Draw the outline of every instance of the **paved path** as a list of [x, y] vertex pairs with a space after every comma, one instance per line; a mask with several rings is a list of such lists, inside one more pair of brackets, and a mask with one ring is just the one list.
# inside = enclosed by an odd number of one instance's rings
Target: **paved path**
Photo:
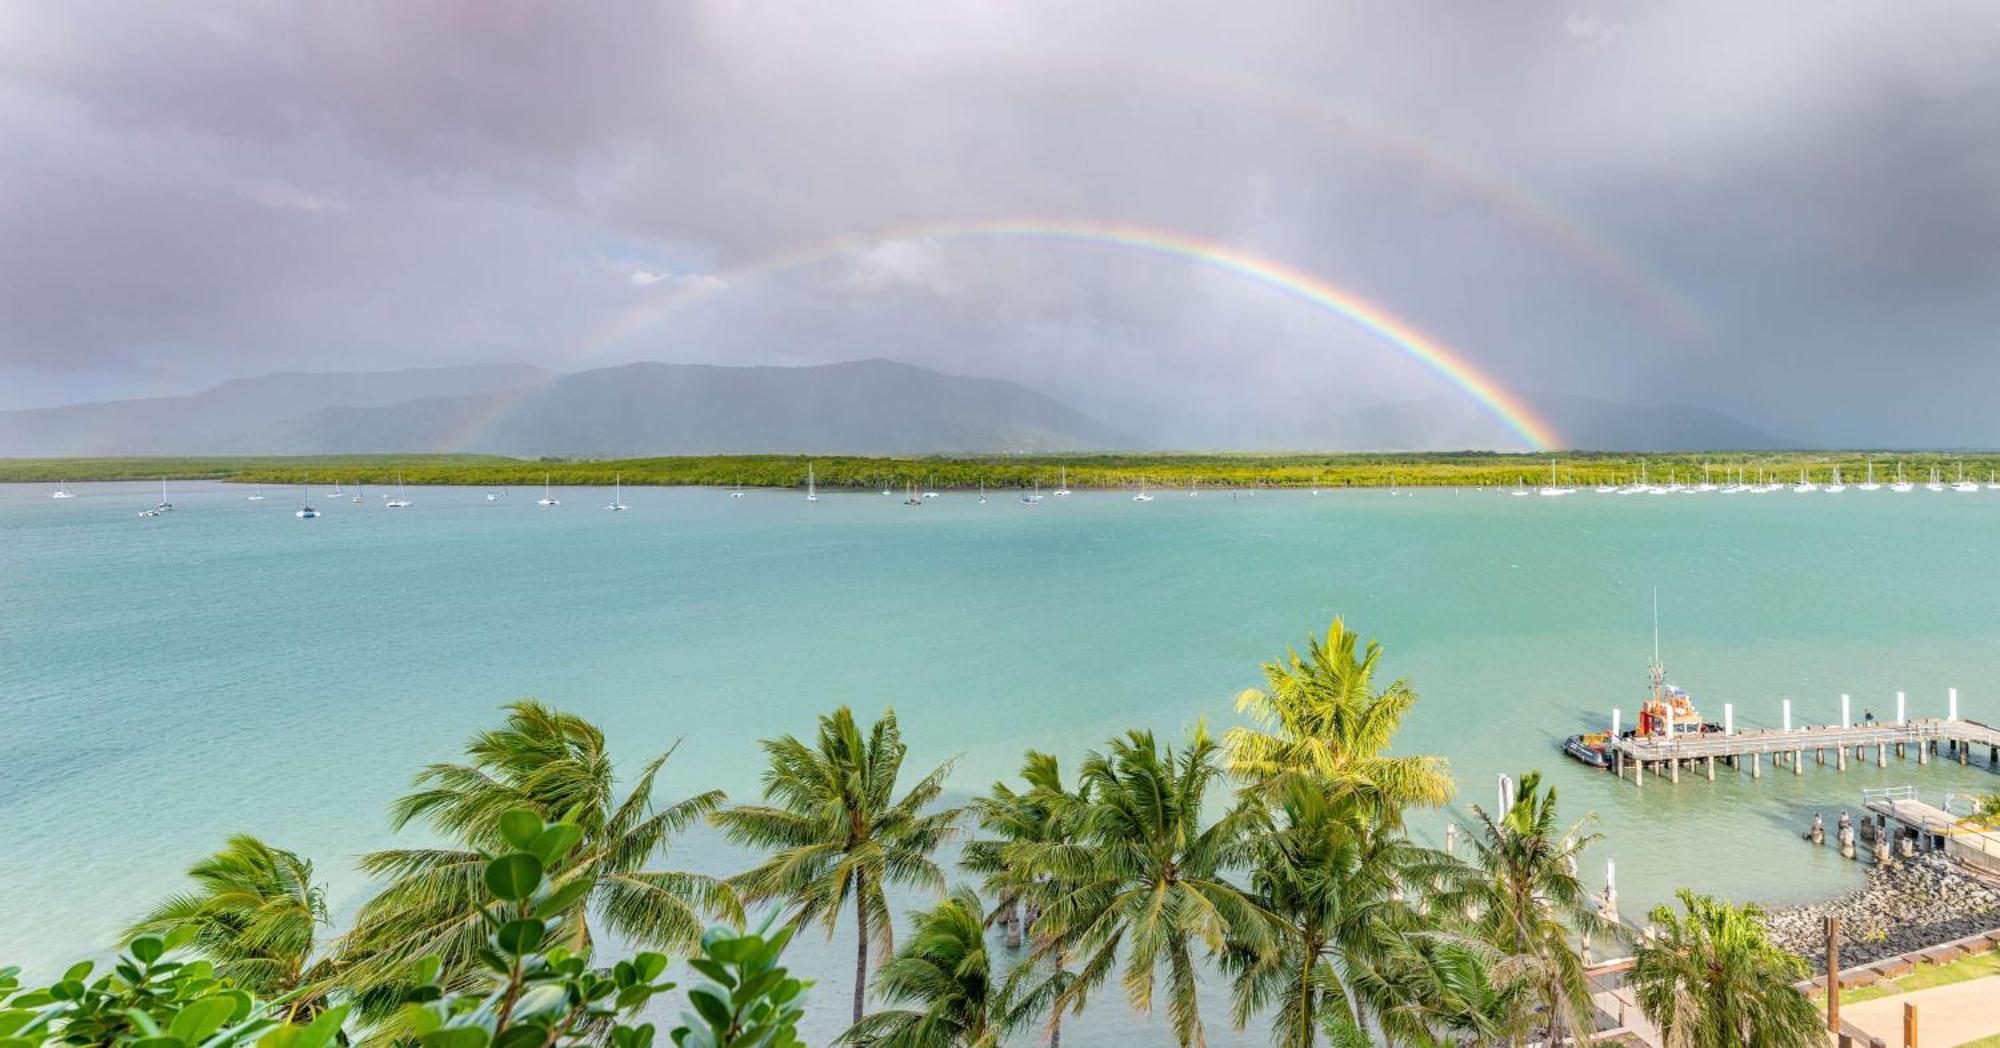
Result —
[[2000, 974], [1953, 984], [1842, 1006], [1842, 1018], [1893, 1046], [1902, 1044], [1903, 1005], [1908, 1002], [1918, 1006], [1919, 1042], [1924, 1048], [1947, 1048], [2000, 1033]]

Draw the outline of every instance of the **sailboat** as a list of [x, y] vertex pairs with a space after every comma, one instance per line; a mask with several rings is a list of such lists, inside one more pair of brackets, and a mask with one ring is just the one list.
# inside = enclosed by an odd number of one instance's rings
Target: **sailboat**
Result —
[[920, 507], [923, 505], [923, 501], [917, 494], [913, 481], [907, 483], [907, 494], [903, 504], [907, 506]]
[[1061, 476], [1058, 489], [1054, 492], [1055, 496], [1061, 498], [1070, 496], [1071, 492], [1067, 483], [1066, 472], [1066, 467], [1061, 469]]
[[[1028, 493], [1023, 493], [1021, 500], [1024, 504], [1036, 504], [1041, 502], [1043, 497], [1039, 491], [1039, 482], [1038, 479], [1034, 481], [1034, 486], [1032, 492]], [[985, 501], [982, 495], [982, 501]]]
[[1525, 487], [1525, 477], [1517, 477], [1517, 487], [1509, 492], [1510, 496], [1515, 497], [1524, 497], [1530, 493]]
[[246, 496], [246, 501], [263, 501], [266, 497], [261, 490], [261, 486], [254, 488], [252, 493]]
[[560, 500], [554, 497], [550, 489], [550, 474], [545, 473], [544, 496], [537, 501], [537, 505], [545, 507], [555, 507], [560, 505]]
[[2000, 490], [2000, 475], [1996, 475], [1995, 471], [1989, 469], [1989, 480], [1986, 485], [1988, 490]]
[[1145, 488], [1145, 478], [1142, 476], [1139, 480], [1140, 491], [1132, 497], [1132, 501], [1139, 502], [1149, 502], [1154, 500], [1154, 496], [1147, 492]]
[[1934, 465], [1930, 472], [1930, 479], [1925, 485], [1927, 490], [1935, 492], [1940, 492], [1945, 489], [1945, 485], [1941, 482], [1938, 469]]
[[500, 489], [489, 489], [485, 494], [485, 501], [490, 502], [495, 502], [499, 501], [505, 497], [505, 488]]
[[615, 474], [614, 481], [614, 500], [604, 508], [611, 511], [624, 511], [629, 508], [622, 500], [622, 474]]
[[1710, 479], [1711, 466], [1705, 462], [1703, 470], [1703, 479], [1702, 483], [1694, 488], [1695, 491], [1704, 493], [1718, 491], [1717, 486]]
[[1873, 463], [1871, 459], [1867, 465], [1867, 473], [1863, 484], [1857, 485], [1857, 489], [1863, 491], [1875, 491], [1880, 489], [1881, 485], [1874, 480], [1873, 473]]
[[402, 475], [399, 471], [397, 475], [397, 490], [395, 496], [386, 498], [384, 504], [385, 508], [397, 509], [406, 508], [412, 503], [404, 495]]
[[1846, 489], [1846, 485], [1842, 482], [1840, 467], [1836, 464], [1833, 469], [1833, 478], [1831, 483], [1827, 485], [1824, 489], [1827, 493], [1841, 493]]
[[356, 487], [355, 491], [350, 500], [354, 504], [358, 505], [363, 503], [363, 483], [357, 479]]
[[1808, 472], [1802, 469], [1799, 481], [1792, 489], [1794, 493], [1807, 493], [1817, 491], [1819, 486], [1810, 480]]
[[302, 519], [313, 519], [319, 517], [319, 512], [309, 504], [309, 477], [302, 482], [302, 507], [295, 511], [295, 517]]
[[1575, 488], [1560, 486], [1558, 482], [1556, 460], [1550, 459], [1550, 483], [1539, 490], [1540, 495], [1546, 497], [1555, 497], [1564, 496], [1574, 493]]
[[987, 504], [988, 500], [985, 493], [983, 478], [979, 483], [979, 491], [978, 504]]
[[739, 499], [744, 497], [744, 491], [740, 479], [731, 494], [732, 499]]
[[59, 487], [52, 493], [51, 497], [57, 499], [67, 499], [75, 497], [66, 487], [66, 481], [59, 481]]
[[155, 508], [148, 510], [142, 510], [138, 515], [142, 517], [157, 517], [163, 514], [174, 510], [174, 506], [167, 499], [167, 482], [164, 475], [161, 479], [161, 501]]
[[939, 497], [934, 485], [934, 478], [927, 477], [927, 485], [922, 497], [925, 499], [935, 499]]
[[1953, 490], [1959, 492], [1976, 492], [1979, 488], [1977, 483], [1965, 479], [1962, 460], [1957, 467], [1957, 480], [1952, 486]]
[[884, 496], [888, 496], [892, 495], [890, 480], [890, 478], [885, 476], [883, 489], [881, 493]]
[[816, 478], [814, 473], [813, 466], [809, 463], [808, 476], [808, 492], [806, 498], [807, 502], [817, 502], [819, 497], [816, 492]]
[[326, 493], [329, 498], [338, 498], [345, 497], [345, 493], [341, 488], [340, 484], [337, 479], [332, 489]]
[[1913, 485], [1904, 478], [1903, 464], [1899, 461], [1897, 465], [1897, 479], [1891, 487], [1892, 492], [1905, 493], [1913, 491]]

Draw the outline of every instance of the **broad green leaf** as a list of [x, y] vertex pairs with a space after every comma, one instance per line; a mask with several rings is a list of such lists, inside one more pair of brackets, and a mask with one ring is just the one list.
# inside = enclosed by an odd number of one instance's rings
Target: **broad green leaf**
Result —
[[508, 902], [519, 902], [530, 897], [542, 881], [543, 865], [534, 855], [525, 853], [512, 853], [495, 859], [488, 863], [484, 872], [485, 884], [495, 897]]
[[582, 828], [572, 823], [559, 823], [542, 828], [533, 838], [530, 844], [523, 846], [525, 850], [532, 852], [547, 866], [554, 866], [573, 849], [583, 836]]
[[198, 1044], [223, 1026], [235, 1009], [237, 1002], [231, 998], [218, 996], [198, 999], [181, 1009], [174, 1017], [167, 1030], [168, 1035], [187, 1044]]
[[165, 951], [165, 943], [159, 936], [143, 935], [134, 939], [129, 946], [130, 954], [141, 963], [149, 965], [158, 960]]
[[499, 827], [502, 837], [515, 848], [524, 851], [531, 850], [531, 845], [543, 828], [542, 820], [533, 811], [526, 809], [512, 809], [502, 815], [499, 822]]
[[502, 949], [517, 956], [533, 952], [543, 939], [544, 927], [541, 921], [530, 919], [518, 919], [507, 923], [496, 933], [495, 940]]

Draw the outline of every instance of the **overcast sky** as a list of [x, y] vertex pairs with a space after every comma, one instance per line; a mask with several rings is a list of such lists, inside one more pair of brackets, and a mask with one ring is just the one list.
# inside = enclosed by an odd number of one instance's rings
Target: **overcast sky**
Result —
[[0, 408], [187, 391], [236, 375], [513, 360], [569, 370], [636, 359], [796, 364], [881, 355], [966, 374], [1020, 379], [1123, 425], [1227, 444], [1261, 416], [1447, 393], [1439, 377], [1349, 324], [1242, 276], [1113, 244], [935, 231], [1021, 218], [1132, 226], [1212, 242], [1313, 274], [1437, 337], [1507, 386], [1641, 403], [1698, 403], [1804, 440], [2000, 444], [2000, 10], [1991, 2], [1168, 3], [1160, 1], [602, 4], [395, 2], [150, 4], [0, 0]]

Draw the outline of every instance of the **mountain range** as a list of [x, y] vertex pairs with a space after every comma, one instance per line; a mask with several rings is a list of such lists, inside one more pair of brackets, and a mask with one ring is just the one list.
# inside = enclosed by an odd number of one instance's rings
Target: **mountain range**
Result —
[[[800, 367], [636, 363], [563, 374], [517, 363], [378, 372], [282, 373], [230, 381], [194, 395], [0, 412], [0, 457], [385, 453], [449, 450], [518, 456], [610, 457], [734, 453], [1034, 453], [1149, 449], [1160, 442], [1101, 421], [1019, 383], [950, 375], [886, 359]], [[1304, 450], [1457, 450], [1517, 444], [1488, 413], [1461, 398], [1437, 397], [1268, 420], [1255, 445]], [[1575, 395], [1540, 394], [1529, 398], [1573, 447], [1603, 450], [1760, 450], [1792, 445], [1718, 412], [1683, 406], [1627, 406]]]

